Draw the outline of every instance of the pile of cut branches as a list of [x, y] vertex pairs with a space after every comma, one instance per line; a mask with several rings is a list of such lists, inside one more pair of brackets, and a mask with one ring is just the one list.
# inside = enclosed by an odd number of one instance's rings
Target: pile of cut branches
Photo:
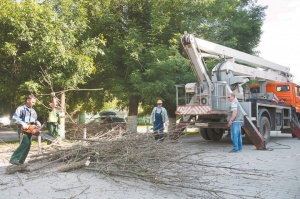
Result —
[[36, 163], [37, 166], [32, 165], [32, 171], [44, 168], [50, 165], [53, 170], [54, 163], [64, 162], [62, 166], [58, 166], [57, 171], [68, 171], [78, 169], [83, 169], [94, 172], [98, 172], [104, 175], [110, 176], [110, 178], [114, 177], [114, 180], [128, 178], [138, 179], [148, 183], [153, 183], [159, 186], [176, 189], [180, 186], [187, 183], [189, 184], [191, 179], [198, 179], [194, 172], [191, 173], [193, 174], [185, 173], [188, 165], [184, 165], [185, 169], [181, 170], [180, 165], [178, 168], [179, 161], [183, 156], [180, 151], [180, 143], [172, 143], [165, 140], [164, 142], [154, 140], [153, 137], [146, 134], [135, 134], [133, 135], [128, 135], [116, 140], [111, 140], [95, 138], [75, 142], [71, 145], [73, 146], [63, 147], [65, 145], [51, 145], [46, 151], [44, 150], [42, 154], [31, 156], [32, 160], [28, 163]]
[[161, 167], [163, 162], [170, 161], [178, 152], [176, 149], [176, 145], [166, 142], [157, 142], [146, 135], [135, 134], [130, 136], [124, 136], [123, 138], [115, 140], [102, 139], [98, 138], [88, 139], [78, 142], [74, 142], [73, 146], [63, 147], [63, 145], [54, 145], [46, 150], [44, 150], [42, 154], [30, 156], [33, 158], [30, 162], [42, 162], [45, 164], [39, 167], [43, 168], [56, 162], [63, 162], [67, 165], [74, 165], [74, 163], [82, 163], [77, 165], [81, 168], [83, 163], [89, 162], [87, 169], [96, 171], [112, 175], [133, 175], [142, 177], [145, 176], [153, 176], [154, 179]]
[[239, 197], [243, 195], [232, 194], [230, 190], [226, 192], [226, 183], [221, 188], [214, 185], [219, 182], [220, 175], [228, 175], [235, 178], [238, 172], [240, 178], [251, 179], [254, 177], [260, 179], [266, 179], [272, 175], [268, 172], [241, 168], [206, 162], [204, 161], [205, 151], [199, 151], [192, 153], [186, 149], [185, 143], [172, 143], [167, 140], [163, 142], [153, 140], [153, 137], [146, 134], [130, 134], [119, 138], [109, 139], [103, 138], [83, 139], [66, 143], [58, 144], [53, 144], [45, 148], [42, 154], [30, 156], [32, 160], [28, 163], [34, 163], [31, 172], [51, 165], [51, 169], [58, 162], [58, 171], [68, 171], [82, 168], [89, 171], [96, 172], [112, 177], [116, 180], [127, 178], [132, 178], [141, 180], [147, 183], [152, 183], [158, 186], [173, 190], [181, 193], [184, 192], [191, 196], [199, 198], [204, 191], [218, 195], [235, 195]]
[[106, 139], [111, 139], [114, 137], [120, 136], [124, 133], [125, 133], [126, 128], [126, 124], [122, 124], [114, 123], [116, 124], [105, 123], [101, 123], [91, 122], [93, 123], [85, 124], [79, 124], [75, 123], [71, 125], [68, 126], [68, 130], [66, 133], [66, 137], [71, 139], [74, 138], [83, 138], [84, 134], [84, 131], [86, 131], [86, 138], [103, 137], [108, 138]]

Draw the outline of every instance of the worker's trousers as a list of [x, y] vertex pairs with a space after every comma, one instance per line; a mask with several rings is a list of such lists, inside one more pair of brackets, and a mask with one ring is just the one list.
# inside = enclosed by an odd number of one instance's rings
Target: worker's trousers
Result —
[[232, 151], [236, 151], [235, 152], [243, 150], [242, 149], [242, 134], [241, 129], [243, 122], [241, 121], [234, 121], [231, 126], [230, 128], [231, 132], [231, 139], [233, 144], [233, 148]]
[[18, 132], [20, 140], [20, 144], [17, 149], [16, 149], [12, 155], [10, 160], [19, 161], [19, 163], [23, 164], [25, 161], [30, 150], [31, 145], [31, 141], [32, 135], [30, 134], [21, 133], [21, 129], [19, 129]]
[[55, 138], [57, 138], [59, 136], [58, 131], [58, 123], [54, 122], [47, 122], [47, 128], [49, 132], [49, 134]]

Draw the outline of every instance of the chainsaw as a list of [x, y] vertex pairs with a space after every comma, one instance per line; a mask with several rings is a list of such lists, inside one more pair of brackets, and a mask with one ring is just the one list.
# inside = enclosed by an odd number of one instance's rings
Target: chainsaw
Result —
[[41, 135], [40, 134], [40, 128], [36, 125], [28, 125], [28, 126], [25, 130], [22, 126], [21, 129], [21, 131], [24, 133], [31, 134], [37, 136]]

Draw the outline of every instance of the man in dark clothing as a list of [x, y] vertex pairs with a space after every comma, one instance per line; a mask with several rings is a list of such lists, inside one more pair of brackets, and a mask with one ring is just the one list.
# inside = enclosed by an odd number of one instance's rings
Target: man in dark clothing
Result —
[[153, 123], [153, 127], [154, 135], [155, 140], [158, 140], [163, 141], [164, 139], [164, 123], [167, 127], [168, 123], [168, 117], [166, 109], [163, 107], [162, 106], [162, 100], [158, 100], [157, 103], [157, 107], [154, 107], [150, 116], [150, 123]]

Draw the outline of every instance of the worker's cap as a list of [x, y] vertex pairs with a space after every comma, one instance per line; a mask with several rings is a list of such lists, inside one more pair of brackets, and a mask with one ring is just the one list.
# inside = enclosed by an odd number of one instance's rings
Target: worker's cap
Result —
[[163, 103], [162, 100], [158, 100], [157, 103], [158, 104], [162, 104]]

